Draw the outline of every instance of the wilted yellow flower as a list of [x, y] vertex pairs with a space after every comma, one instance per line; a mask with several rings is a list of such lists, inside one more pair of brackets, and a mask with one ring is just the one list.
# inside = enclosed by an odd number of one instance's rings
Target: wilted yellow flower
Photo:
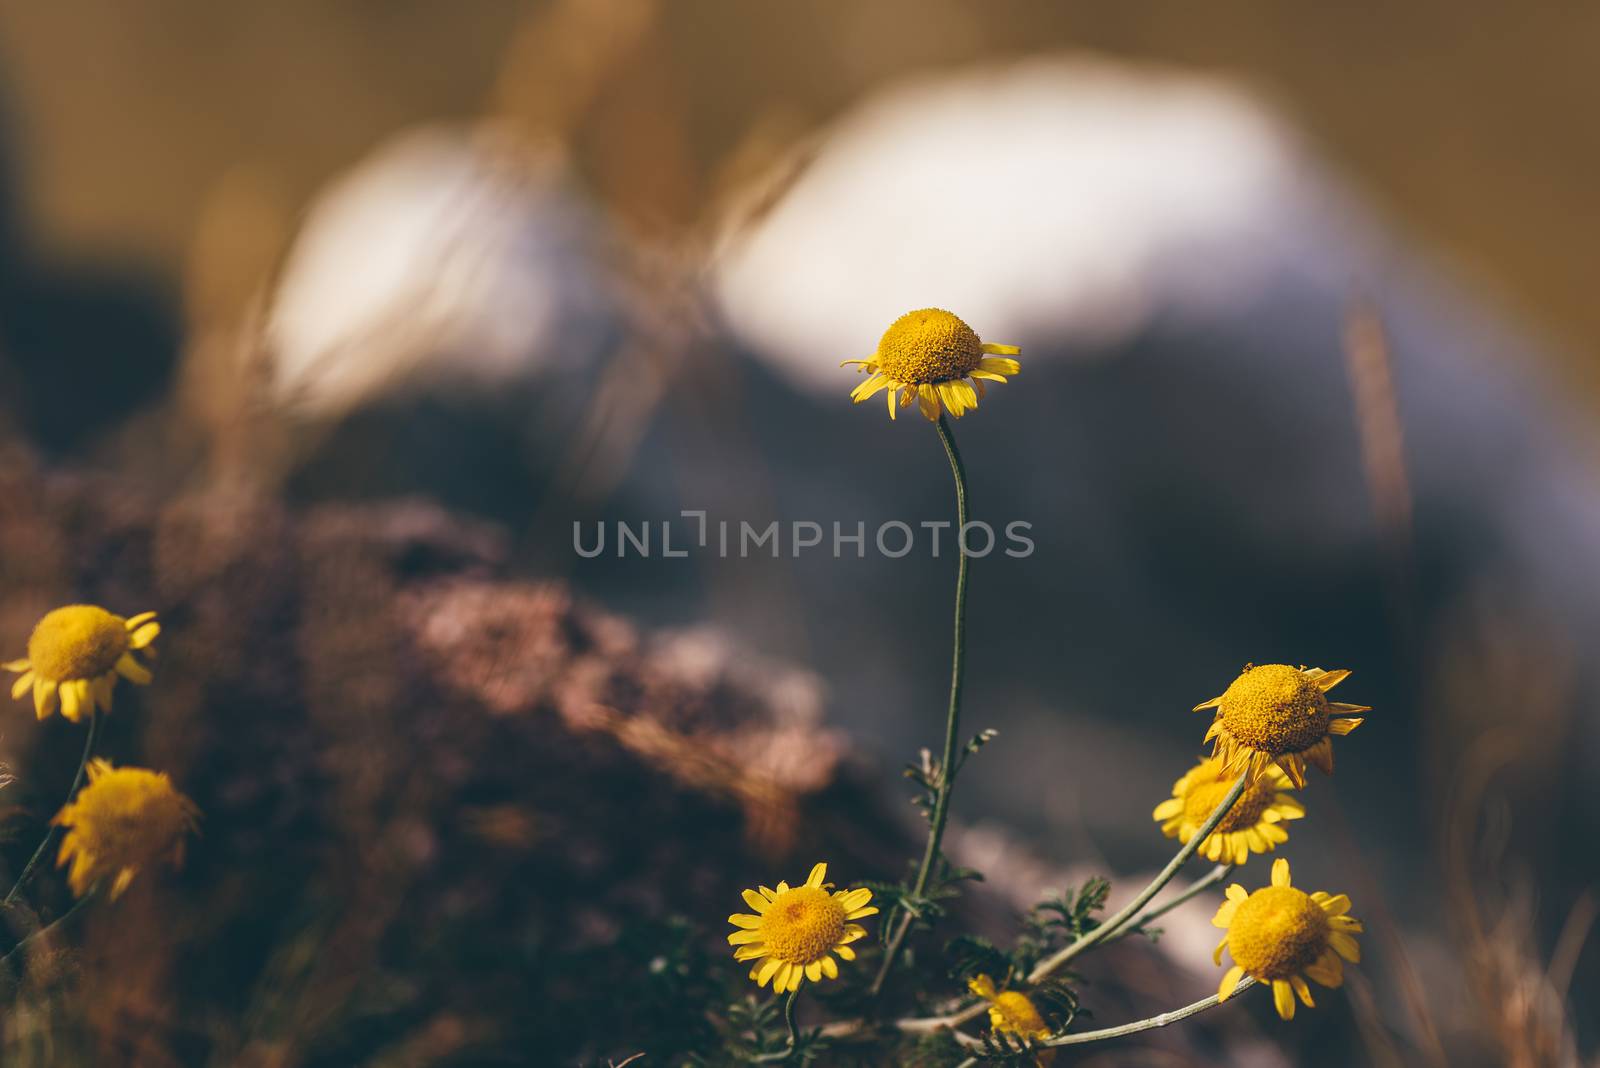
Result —
[[[989, 1002], [988, 1013], [992, 1031], [1016, 1035], [1043, 1041], [1051, 1036], [1051, 1028], [1032, 1001], [1024, 994], [1015, 990], [997, 991], [991, 977], [981, 973], [968, 981], [971, 992]], [[1055, 1050], [1044, 1050], [1035, 1055], [1036, 1064], [1043, 1066], [1054, 1062]]]
[[[1244, 792], [1213, 831], [1199, 846], [1197, 852], [1211, 861], [1243, 865], [1251, 852], [1266, 853], [1289, 838], [1281, 822], [1305, 816], [1303, 804], [1283, 791], [1293, 788], [1283, 770], [1271, 765]], [[1186, 845], [1227, 795], [1238, 776], [1227, 772], [1221, 759], [1203, 759], [1173, 785], [1172, 797], [1156, 807], [1152, 818], [1162, 822], [1162, 833]]]
[[110, 712], [116, 676], [120, 675], [142, 686], [151, 682], [150, 672], [132, 653], [149, 647], [161, 630], [152, 611], [126, 619], [95, 605], [72, 605], [50, 611], [37, 624], [28, 642], [28, 658], [3, 664], [4, 669], [20, 673], [13, 686], [12, 696], [19, 699], [31, 688], [38, 719], [44, 719], [56, 710], [58, 700], [63, 717], [75, 722], [99, 708]]
[[841, 366], [854, 364], [871, 375], [854, 389], [851, 396], [857, 404], [886, 389], [889, 416], [916, 400], [926, 419], [937, 420], [941, 406], [959, 419], [967, 410], [975, 409], [985, 390], [984, 381], [1006, 382], [1006, 376], [1020, 373], [1020, 363], [1010, 357], [1020, 352], [1016, 346], [983, 343], [969, 325], [949, 311], [931, 308], [909, 312], [897, 319], [880, 338], [875, 354], [863, 360], [845, 360]]
[[163, 859], [177, 866], [182, 863], [187, 835], [196, 830], [198, 810], [189, 799], [177, 791], [166, 774], [135, 767], [114, 768], [109, 762], [97, 758], [89, 763], [88, 782], [51, 822], [69, 828], [58, 854], [57, 867], [70, 863], [69, 882], [74, 893], [80, 897], [102, 878], [112, 877], [111, 898], [119, 897], [140, 869]]
[[1195, 711], [1216, 709], [1216, 716], [1204, 740], [1216, 739], [1214, 755], [1223, 761], [1226, 771], [1236, 776], [1246, 770], [1253, 779], [1274, 762], [1284, 770], [1295, 787], [1305, 787], [1305, 763], [1310, 762], [1329, 774], [1334, 770], [1331, 735], [1346, 735], [1359, 726], [1370, 707], [1329, 701], [1324, 694], [1351, 674], [1348, 670], [1327, 671], [1271, 664], [1248, 665], [1221, 696], [1196, 706]]
[[1270, 886], [1248, 894], [1238, 883], [1228, 887], [1227, 900], [1219, 909], [1212, 923], [1228, 931], [1213, 955], [1218, 966], [1225, 947], [1236, 963], [1221, 977], [1218, 999], [1228, 999], [1246, 974], [1271, 986], [1277, 1013], [1285, 1020], [1294, 1018], [1296, 994], [1309, 1008], [1314, 1004], [1306, 981], [1307, 977], [1330, 989], [1343, 984], [1343, 961], [1360, 962], [1360, 947], [1353, 935], [1363, 930], [1361, 922], [1347, 915], [1351, 904], [1347, 895], [1331, 896], [1321, 891], [1309, 895], [1291, 885], [1289, 863], [1281, 858], [1274, 862]]
[[832, 884], [824, 883], [826, 863], [817, 863], [802, 886], [791, 888], [781, 881], [776, 889], [743, 890], [743, 897], [756, 914], [733, 914], [727, 919], [738, 929], [727, 937], [735, 948], [734, 957], [738, 961], [766, 959], [752, 967], [749, 977], [763, 987], [771, 979], [774, 992], [797, 990], [804, 979], [816, 981], [838, 977], [838, 967], [831, 953], [845, 960], [854, 960], [855, 952], [849, 944], [865, 936], [865, 929], [854, 921], [878, 913], [877, 907], [868, 904], [873, 894], [865, 888], [829, 892]]

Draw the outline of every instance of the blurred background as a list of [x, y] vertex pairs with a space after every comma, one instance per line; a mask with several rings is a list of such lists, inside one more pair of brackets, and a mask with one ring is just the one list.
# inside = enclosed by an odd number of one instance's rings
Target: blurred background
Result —
[[[1022, 345], [1023, 373], [958, 426], [979, 519], [1031, 522], [1035, 553], [974, 563], [966, 723], [1002, 732], [964, 774], [950, 851], [992, 875], [970, 919], [998, 936], [1043, 889], [1103, 870], [1128, 894], [1171, 854], [1148, 814], [1199, 750], [1205, 718], [1189, 713], [1253, 660], [1354, 669], [1337, 696], [1374, 707], [1286, 847], [1299, 883], [1349, 891], [1371, 932], [1357, 977], [1289, 1027], [1256, 1002], [1074, 1064], [1583, 1065], [1600, 1045], [1600, 954], [1584, 948], [1596, 913], [1600, 675], [1588, 653], [1600, 616], [1600, 302], [1594, 301], [1598, 9], [1582, 5], [1243, 5], [560, 0], [544, 3], [0, 3], [0, 642], [19, 650], [41, 612], [73, 598], [167, 619], [161, 674], [112, 719], [106, 747], [168, 769], [208, 814], [188, 868], [87, 917], [67, 953], [38, 964], [0, 1028], [15, 1064], [400, 1065], [669, 1063], [698, 1039], [670, 1008], [716, 936], [736, 889], [831, 859], [835, 878], [895, 877], [919, 830], [894, 770], [941, 731], [952, 560], [927, 556], [581, 557], [572, 531], [705, 511], [712, 522], [915, 523], [951, 517], [947, 468], [929, 426], [847, 403], [856, 359], [907, 309], [947, 306], [989, 340]], [[1214, 986], [1208, 908], [1179, 911], [1161, 943], [1096, 961], [1086, 997], [1106, 1025], [1194, 1000]], [[15, 707], [0, 736], [12, 772], [4, 861], [17, 868], [71, 778], [74, 732]]]

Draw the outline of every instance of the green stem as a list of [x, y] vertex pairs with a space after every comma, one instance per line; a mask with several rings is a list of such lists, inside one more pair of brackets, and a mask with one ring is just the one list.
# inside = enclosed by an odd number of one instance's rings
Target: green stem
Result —
[[[1113, 1039], [1170, 1025], [1217, 1006], [1221, 1002], [1217, 994], [1205, 998], [1173, 1011], [1110, 1028], [1059, 1036], [1046, 1041], [1041, 1044], [1050, 1048], [1091, 1043]], [[1247, 977], [1236, 986], [1231, 997], [1256, 984], [1255, 978]], [[979, 1063], [976, 1058], [969, 1058], [957, 1068], [969, 1068]]]
[[[965, 653], [965, 617], [969, 559], [964, 547], [964, 529], [968, 521], [968, 493], [965, 469], [945, 415], [942, 411], [935, 426], [951, 467], [956, 493], [958, 569], [955, 594], [951, 680], [943, 752], [937, 771], [937, 782], [928, 838], [911, 894], [915, 900], [924, 897], [936, 866], [948, 814], [950, 798], [957, 769], [956, 758], [960, 708], [964, 679]], [[879, 993], [897, 958], [914, 918], [910, 911], [903, 911], [896, 929], [888, 940], [883, 961], [870, 989], [872, 996]]]
[[784, 1018], [787, 1030], [787, 1044], [784, 1050], [761, 1054], [751, 1058], [752, 1063], [778, 1063], [789, 1060], [793, 1055], [800, 1039], [794, 1020], [794, 1011], [799, 992], [797, 988], [789, 992], [784, 1004]]
[[[0, 903], [0, 907], [9, 907], [28, 880], [53, 839], [57, 828], [53, 824], [47, 827], [46, 833], [5, 898]], [[97, 710], [91, 712], [91, 718], [82, 755], [65, 803], [70, 803], [79, 790], [98, 734], [100, 721]]]
[[1104, 941], [1139, 913], [1160, 890], [1170, 881], [1233, 807], [1250, 783], [1249, 772], [1241, 776], [1223, 800], [1185, 845], [1177, 852], [1162, 871], [1125, 907], [1091, 932], [1039, 963], [1028, 978], [1030, 983], [1039, 981], [1087, 950]]
[[1107, 942], [1115, 940], [1144, 927], [1225, 879], [1234, 870], [1232, 865], [1219, 864], [1209, 873], [1160, 906], [1124, 924], [1121, 929], [1108, 934], [1102, 941]]
[[0, 967], [8, 966], [12, 958], [32, 942], [65, 923], [92, 900], [97, 894], [101, 884], [96, 883], [65, 912], [47, 925], [33, 932], [21, 940], [0, 959]]

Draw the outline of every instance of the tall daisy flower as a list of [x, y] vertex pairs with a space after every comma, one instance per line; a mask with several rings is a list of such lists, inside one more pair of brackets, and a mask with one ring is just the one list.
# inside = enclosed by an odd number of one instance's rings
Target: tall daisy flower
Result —
[[19, 673], [12, 688], [12, 698], [20, 698], [31, 689], [37, 716], [41, 720], [52, 714], [58, 706], [65, 719], [75, 722], [99, 709], [110, 711], [117, 675], [143, 686], [151, 681], [150, 671], [133, 653], [149, 648], [162, 629], [151, 611], [126, 619], [97, 606], [80, 604], [58, 608], [43, 616], [29, 638], [27, 658], [3, 664], [4, 669]]
[[119, 897], [140, 870], [162, 860], [181, 866], [187, 836], [197, 829], [198, 809], [188, 798], [176, 790], [166, 774], [135, 767], [114, 767], [108, 762], [97, 758], [88, 765], [88, 782], [53, 819], [52, 824], [69, 828], [58, 853], [57, 866], [71, 865], [67, 879], [75, 895], [81, 897], [102, 878], [111, 877], [110, 897]]
[[[969, 979], [968, 986], [970, 991], [987, 1002], [991, 1028], [994, 1032], [1041, 1040], [1049, 1039], [1052, 1033], [1048, 1022], [1038, 1008], [1026, 994], [1016, 990], [997, 990], [991, 977], [984, 973]], [[1042, 1068], [1052, 1063], [1055, 1057], [1055, 1050], [1043, 1050], [1034, 1055], [1034, 1063]]]
[[1308, 1008], [1314, 1005], [1306, 979], [1334, 989], [1343, 983], [1343, 962], [1360, 962], [1359, 944], [1353, 936], [1363, 930], [1361, 922], [1347, 915], [1351, 904], [1347, 895], [1309, 894], [1292, 886], [1289, 863], [1281, 858], [1273, 863], [1271, 885], [1249, 894], [1237, 883], [1226, 890], [1227, 901], [1220, 907], [1212, 923], [1228, 931], [1213, 956], [1219, 966], [1225, 947], [1236, 963], [1224, 973], [1219, 985], [1218, 1000], [1227, 1000], [1246, 974], [1271, 987], [1277, 1012], [1285, 1021], [1294, 1018], [1296, 995]]
[[1348, 734], [1362, 723], [1362, 715], [1371, 707], [1329, 701], [1325, 693], [1349, 676], [1350, 671], [1296, 668], [1285, 664], [1248, 665], [1221, 696], [1195, 706], [1195, 711], [1216, 709], [1216, 716], [1204, 739], [1215, 739], [1214, 756], [1222, 760], [1227, 771], [1235, 775], [1247, 770], [1253, 779], [1275, 762], [1297, 788], [1306, 786], [1305, 765], [1309, 762], [1331, 775], [1334, 767], [1331, 736]]
[[775, 891], [764, 886], [741, 894], [755, 914], [731, 914], [728, 921], [738, 929], [727, 937], [737, 961], [756, 961], [749, 975], [761, 987], [771, 981], [774, 992], [796, 991], [806, 978], [814, 982], [839, 977], [835, 956], [848, 961], [856, 955], [850, 944], [865, 936], [866, 930], [855, 921], [877, 913], [879, 908], [869, 905], [872, 895], [868, 888], [830, 891], [831, 884], [825, 883], [826, 863], [816, 863], [804, 884], [793, 888], [781, 881]]
[[907, 407], [915, 400], [926, 419], [937, 420], [942, 407], [957, 419], [977, 405], [985, 390], [984, 381], [1003, 382], [1020, 371], [1020, 364], [1013, 357], [1020, 351], [1016, 346], [984, 343], [969, 325], [947, 310], [929, 308], [906, 313], [892, 323], [879, 340], [875, 354], [864, 359], [843, 361], [841, 366], [854, 364], [870, 375], [851, 392], [852, 401], [860, 403], [886, 390], [888, 413], [893, 419], [899, 407]]
[[[1237, 865], [1245, 863], [1250, 853], [1268, 853], [1289, 838], [1283, 822], [1304, 817], [1304, 805], [1284, 791], [1294, 788], [1285, 773], [1276, 765], [1267, 767], [1261, 776], [1251, 783], [1213, 831], [1200, 845], [1196, 852], [1212, 861]], [[1173, 784], [1172, 797], [1157, 806], [1153, 814], [1164, 835], [1186, 845], [1232, 789], [1238, 773], [1229, 774], [1222, 760], [1210, 758], [1202, 760]]]

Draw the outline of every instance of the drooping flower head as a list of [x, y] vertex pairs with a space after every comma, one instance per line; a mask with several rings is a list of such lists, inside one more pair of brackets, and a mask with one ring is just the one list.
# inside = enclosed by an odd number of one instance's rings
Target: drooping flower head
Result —
[[865, 936], [866, 930], [855, 921], [877, 913], [879, 908], [869, 905], [872, 895], [870, 889], [830, 890], [832, 884], [825, 883], [826, 863], [816, 863], [804, 884], [793, 888], [781, 881], [776, 889], [743, 890], [743, 897], [756, 914], [733, 914], [727, 919], [738, 929], [727, 937], [737, 961], [756, 960], [749, 977], [763, 987], [771, 980], [773, 992], [796, 991], [804, 979], [838, 978], [838, 967], [833, 955], [848, 961], [856, 958], [850, 944]]
[[915, 400], [925, 418], [936, 421], [942, 407], [957, 418], [976, 407], [985, 390], [984, 381], [1003, 382], [1020, 371], [1016, 346], [983, 343], [970, 326], [954, 314], [941, 309], [929, 308], [906, 313], [892, 323], [880, 339], [875, 353], [865, 359], [843, 361], [843, 365], [855, 364], [870, 375], [851, 392], [852, 401], [859, 403], [887, 389], [887, 405], [891, 418]]
[[89, 764], [87, 785], [53, 818], [53, 824], [69, 828], [58, 853], [57, 867], [71, 863], [68, 880], [74, 894], [81, 897], [102, 878], [112, 877], [111, 898], [117, 898], [141, 869], [162, 860], [181, 866], [187, 836], [196, 830], [199, 811], [189, 799], [175, 789], [166, 774], [135, 767], [117, 767], [97, 758]]
[[1223, 761], [1226, 772], [1236, 776], [1247, 771], [1253, 779], [1275, 762], [1296, 787], [1305, 787], [1305, 766], [1308, 761], [1331, 775], [1333, 771], [1332, 735], [1347, 735], [1358, 726], [1369, 707], [1328, 701], [1325, 693], [1350, 675], [1350, 671], [1296, 668], [1285, 664], [1248, 665], [1221, 696], [1196, 706], [1195, 711], [1216, 709], [1216, 716], [1204, 740], [1216, 739], [1213, 755]]
[[133, 653], [148, 649], [161, 631], [152, 611], [126, 619], [95, 605], [70, 605], [50, 611], [38, 622], [29, 640], [27, 658], [3, 664], [4, 669], [20, 673], [12, 688], [12, 697], [20, 698], [31, 689], [38, 719], [47, 718], [59, 705], [62, 716], [74, 722], [98, 709], [110, 711], [117, 675], [144, 686], [152, 679], [149, 670]]
[[1220, 965], [1224, 947], [1236, 962], [1223, 976], [1219, 985], [1219, 1000], [1226, 1000], [1246, 975], [1271, 986], [1277, 1012], [1285, 1021], [1294, 1017], [1296, 994], [1307, 1007], [1314, 1006], [1306, 978], [1333, 989], [1343, 982], [1343, 961], [1360, 962], [1359, 944], [1353, 936], [1363, 930], [1361, 922], [1347, 915], [1351, 903], [1347, 895], [1309, 894], [1292, 886], [1288, 861], [1280, 858], [1273, 863], [1271, 885], [1249, 894], [1237, 883], [1226, 890], [1227, 901], [1220, 907], [1212, 923], [1228, 931], [1214, 953], [1214, 962]]
[[[992, 1031], [1040, 1040], [1049, 1039], [1052, 1033], [1050, 1026], [1031, 999], [1025, 994], [1016, 990], [997, 990], [991, 976], [980, 974], [969, 979], [968, 986], [972, 993], [989, 1002], [988, 1013]], [[1035, 1064], [1043, 1066], [1052, 1064], [1056, 1050], [1044, 1050], [1035, 1054]]]
[[[1304, 817], [1304, 805], [1284, 791], [1293, 788], [1286, 774], [1275, 765], [1267, 767], [1261, 776], [1251, 783], [1211, 834], [1199, 846], [1197, 852], [1211, 861], [1238, 865], [1246, 862], [1250, 853], [1267, 853], [1289, 838], [1282, 822]], [[1162, 833], [1186, 845], [1231, 790], [1238, 773], [1229, 774], [1220, 759], [1202, 759], [1173, 785], [1172, 797], [1157, 806], [1152, 817], [1162, 823]]]

